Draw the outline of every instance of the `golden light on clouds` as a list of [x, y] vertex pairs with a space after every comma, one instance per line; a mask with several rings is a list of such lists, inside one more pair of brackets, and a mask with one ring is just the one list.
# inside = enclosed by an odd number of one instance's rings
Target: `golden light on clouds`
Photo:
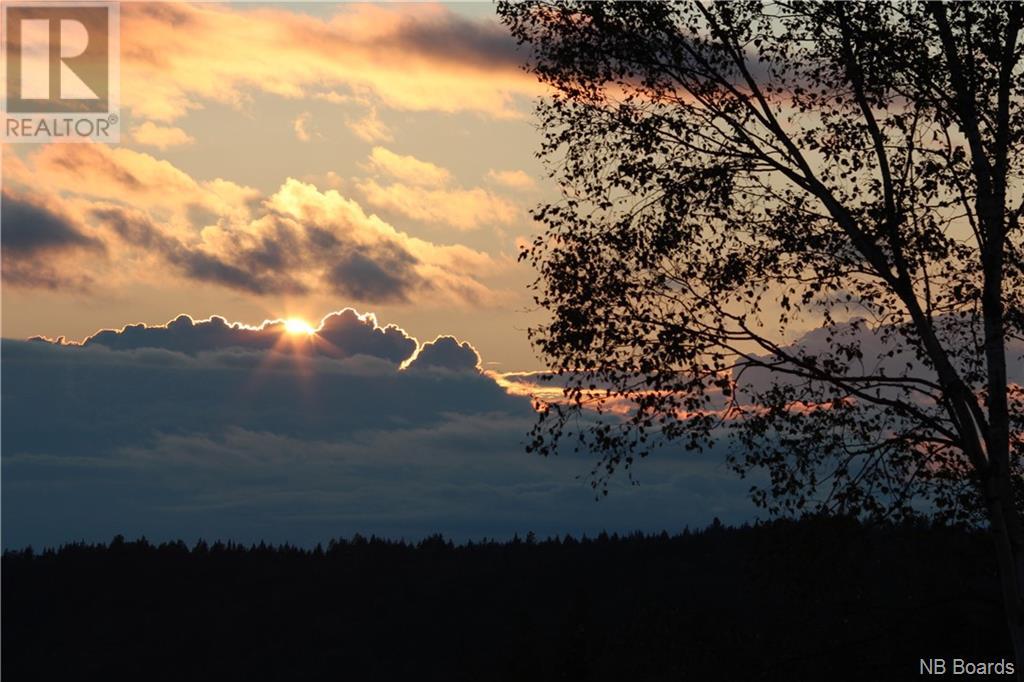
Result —
[[[324, 88], [341, 88], [392, 108], [413, 111], [472, 111], [505, 118], [523, 117], [525, 109], [517, 104], [516, 97], [528, 98], [542, 91], [535, 78], [519, 69], [506, 35], [495, 21], [468, 20], [441, 6], [403, 4], [385, 7], [358, 4], [342, 5], [334, 16], [326, 19], [276, 8], [127, 2], [122, 9], [122, 71], [124, 102], [134, 113], [159, 122], [170, 122], [202, 107], [205, 99], [244, 108], [250, 88], [292, 99], [305, 98]], [[384, 136], [370, 124], [362, 126], [367, 134], [383, 140]]]
[[371, 167], [400, 181], [415, 185], [436, 187], [444, 185], [452, 179], [451, 174], [448, 170], [433, 163], [419, 159], [410, 155], [400, 155], [379, 145], [372, 149], [369, 161]]
[[157, 125], [151, 121], [146, 121], [132, 129], [131, 134], [132, 140], [141, 145], [153, 147], [163, 150], [173, 147], [191, 144], [195, 142], [194, 138], [179, 127]]
[[517, 362], [533, 366], [532, 349], [496, 330], [521, 310], [529, 271], [515, 261], [514, 235], [530, 232], [528, 209], [539, 197], [531, 147], [533, 97], [545, 90], [521, 68], [523, 59], [505, 28], [481, 6], [343, 4], [306, 11], [279, 4], [125, 3], [121, 11], [121, 74], [125, 129], [120, 145], [3, 146], [4, 202], [51, 217], [64, 241], [18, 256], [19, 270], [5, 266], [5, 323], [14, 335], [87, 333], [98, 322], [80, 300], [95, 301], [108, 325], [186, 310], [198, 314], [299, 315], [280, 336], [289, 348], [322, 342], [302, 317], [317, 306], [367, 305], [401, 314], [425, 336], [456, 332], [510, 352]]
[[407, 218], [428, 223], [441, 224], [461, 230], [473, 230], [488, 226], [502, 226], [514, 223], [521, 215], [514, 203], [500, 195], [481, 187], [466, 188], [457, 184], [452, 173], [446, 168], [410, 155], [401, 155], [378, 145], [372, 149], [367, 165], [368, 169], [380, 178], [367, 178], [357, 181], [356, 185], [368, 203], [378, 208], [395, 212]]
[[198, 181], [168, 162], [128, 149], [93, 145], [49, 145], [30, 155], [23, 163], [5, 164], [6, 178], [14, 185], [46, 184], [53, 193], [35, 198], [70, 219], [109, 258], [93, 257], [76, 268], [106, 286], [165, 282], [168, 274], [257, 296], [280, 295], [330, 295], [344, 302], [401, 303], [430, 301], [436, 304], [481, 304], [494, 301], [497, 293], [483, 281], [508, 266], [507, 259], [459, 244], [445, 244], [416, 237], [365, 211], [359, 202], [341, 193], [289, 178], [270, 194], [222, 179]]

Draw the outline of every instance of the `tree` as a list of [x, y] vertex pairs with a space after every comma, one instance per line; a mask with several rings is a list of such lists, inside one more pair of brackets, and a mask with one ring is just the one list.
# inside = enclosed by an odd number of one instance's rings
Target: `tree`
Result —
[[1024, 546], [1022, 465], [1024, 393], [1007, 371], [1020, 369], [1024, 324], [1022, 252], [1024, 91], [1021, 3], [783, 3], [502, 3], [498, 12], [519, 43], [529, 46], [531, 70], [551, 89], [538, 108], [544, 139], [540, 152], [563, 197], [534, 211], [544, 231], [521, 255], [538, 269], [534, 298], [551, 320], [531, 331], [534, 341], [566, 386], [562, 401], [542, 402], [530, 449], [550, 455], [569, 441], [602, 453], [594, 485], [665, 443], [700, 449], [725, 436], [735, 445], [729, 460], [741, 475], [760, 473], [753, 499], [775, 513], [834, 512], [871, 517], [929, 514], [957, 522], [987, 520], [996, 549], [1007, 620], [1018, 661], [1024, 661]]

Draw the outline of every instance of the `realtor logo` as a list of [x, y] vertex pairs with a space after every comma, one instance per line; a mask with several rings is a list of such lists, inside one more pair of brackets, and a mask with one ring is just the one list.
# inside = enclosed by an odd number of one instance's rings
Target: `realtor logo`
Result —
[[119, 142], [119, 20], [117, 4], [112, 2], [4, 2], [3, 7], [3, 49], [5, 85], [3, 139], [9, 142]]

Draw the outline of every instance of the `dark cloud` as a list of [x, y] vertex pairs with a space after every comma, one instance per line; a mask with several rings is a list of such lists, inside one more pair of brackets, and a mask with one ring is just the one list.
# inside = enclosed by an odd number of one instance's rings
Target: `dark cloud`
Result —
[[308, 293], [309, 288], [287, 275], [254, 269], [251, 264], [241, 266], [226, 261], [222, 258], [199, 250], [182, 249], [166, 254], [168, 262], [179, 267], [185, 275], [198, 281], [212, 283], [258, 295], [277, 294], [287, 294], [300, 295]]
[[407, 370], [396, 362], [413, 354], [416, 343], [397, 327], [380, 327], [348, 310], [326, 317], [317, 337], [344, 351], [344, 358], [300, 351], [303, 336], [268, 349], [270, 339], [283, 340], [276, 324], [257, 331], [230, 325], [219, 318], [197, 323], [183, 316], [160, 328], [138, 326], [97, 334], [84, 345], [4, 341], [2, 497], [3, 541], [7, 547], [144, 534], [153, 539], [212, 537], [309, 543], [356, 532], [413, 538], [440, 531], [461, 538], [509, 535], [533, 530], [541, 534], [671, 529], [706, 523], [716, 515], [729, 522], [750, 518], [745, 482], [732, 479], [714, 459], [703, 462], [656, 456], [637, 472], [641, 486], [617, 485], [607, 500], [597, 503], [587, 481], [593, 457], [583, 454], [547, 459], [526, 454], [522, 446], [535, 417], [527, 398], [510, 396], [487, 375], [471, 370], [479, 359], [472, 347], [446, 336], [424, 346]]
[[517, 70], [525, 63], [527, 48], [518, 46], [508, 30], [494, 20], [473, 20], [450, 13], [430, 20], [420, 19], [409, 19], [403, 22], [390, 40], [397, 47], [423, 53], [432, 57], [451, 61], [461, 64], [485, 65], [491, 68]]
[[307, 294], [313, 285], [353, 301], [372, 303], [408, 302], [413, 293], [432, 289], [433, 285], [418, 273], [420, 261], [399, 242], [382, 238], [371, 241], [355, 239], [351, 226], [328, 222], [322, 225], [309, 220], [300, 222], [288, 216], [272, 213], [261, 218], [259, 232], [231, 229], [225, 231], [219, 250], [213, 251], [198, 245], [189, 245], [166, 233], [144, 213], [112, 205], [92, 209], [91, 217], [110, 228], [123, 241], [157, 255], [188, 278], [258, 295]]
[[259, 246], [236, 254], [224, 256], [186, 245], [179, 240], [166, 234], [145, 213], [114, 206], [107, 206], [90, 211], [93, 218], [108, 226], [125, 242], [159, 256], [186, 276], [197, 281], [212, 283], [258, 295], [273, 294], [307, 294], [309, 289], [290, 275], [290, 270], [298, 264], [284, 256], [290, 235], [278, 234], [281, 243], [268, 238], [261, 240]]
[[360, 355], [383, 359], [397, 366], [408, 358], [417, 350], [417, 341], [395, 325], [379, 326], [373, 316], [363, 316], [348, 308], [325, 316], [314, 334], [308, 337], [289, 335], [283, 321], [269, 321], [258, 327], [251, 327], [236, 323], [229, 323], [219, 315], [197, 322], [187, 315], [181, 315], [164, 325], [129, 325], [120, 330], [102, 330], [84, 340], [82, 346], [98, 345], [117, 350], [161, 349], [194, 355], [201, 352], [235, 349], [267, 351], [276, 349], [303, 356], [320, 356], [338, 359]]
[[91, 212], [92, 218], [99, 222], [107, 225], [125, 242], [131, 245], [159, 252], [171, 251], [180, 246], [176, 240], [163, 234], [161, 230], [152, 223], [146, 214], [116, 206], [106, 206], [99, 208], [94, 208]]
[[353, 309], [346, 309], [326, 316], [321, 322], [315, 337], [325, 340], [335, 348], [343, 349], [348, 355], [364, 355], [386, 359], [397, 364], [410, 357], [416, 351], [417, 343], [400, 328], [395, 325], [378, 326], [373, 317], [360, 317]]
[[0, 204], [0, 215], [2, 246], [5, 253], [21, 257], [58, 250], [80, 248], [102, 251], [104, 247], [100, 241], [82, 233], [72, 220], [47, 208], [5, 191]]
[[0, 245], [2, 249], [3, 280], [9, 285], [26, 287], [56, 289], [61, 288], [87, 288], [91, 280], [65, 266], [57, 266], [55, 256], [76, 255], [80, 258], [102, 258], [105, 253], [104, 244], [99, 239], [88, 235], [69, 217], [27, 198], [4, 191], [0, 200]]
[[476, 350], [467, 342], [461, 343], [452, 336], [440, 336], [435, 341], [424, 344], [415, 357], [409, 364], [409, 369], [416, 369], [437, 368], [458, 371], [466, 371], [479, 370], [480, 358]]
[[376, 32], [367, 39], [353, 39], [327, 25], [317, 28], [307, 23], [292, 25], [293, 39], [326, 53], [354, 48], [370, 49], [377, 55], [392, 53], [410, 56], [414, 59], [453, 63], [461, 67], [469, 65], [475, 68], [483, 67], [495, 71], [519, 71], [525, 60], [524, 55], [529, 53], [529, 46], [518, 46], [509, 32], [493, 17], [472, 19], [450, 12], [438, 13], [403, 16], [398, 25], [384, 33]]
[[[4, 345], [4, 456], [28, 452], [60, 456], [94, 456], [117, 448], [150, 444], [158, 434], [219, 434], [229, 427], [310, 440], [350, 437], [364, 430], [428, 427], [450, 413], [504, 412], [529, 417], [528, 403], [508, 395], [490, 379], [478, 373], [430, 373], [401, 371], [384, 348], [338, 358], [293, 353], [285, 347], [268, 350], [232, 345], [191, 354], [138, 342], [145, 330], [130, 326], [122, 338], [132, 339], [137, 345], [116, 350], [100, 344], [81, 346], [6, 341]], [[188, 328], [188, 321], [180, 319], [171, 334]], [[390, 342], [383, 336], [376, 337], [383, 346]]]
[[358, 300], [371, 300], [382, 303], [392, 303], [407, 302], [411, 291], [430, 287], [428, 283], [419, 276], [415, 270], [418, 260], [405, 250], [393, 244], [384, 244], [374, 252], [359, 248], [340, 250], [333, 265], [329, 268], [327, 278], [334, 292]]

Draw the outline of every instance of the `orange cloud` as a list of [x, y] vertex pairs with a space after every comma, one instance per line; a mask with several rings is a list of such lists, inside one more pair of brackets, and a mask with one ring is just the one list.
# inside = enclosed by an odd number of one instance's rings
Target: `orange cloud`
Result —
[[435, 164], [406, 155], [400, 155], [379, 146], [373, 149], [368, 164], [369, 169], [396, 181], [385, 184], [373, 178], [364, 179], [355, 183], [368, 203], [376, 207], [395, 212], [418, 221], [448, 225], [461, 230], [473, 230], [485, 225], [505, 225], [514, 222], [520, 213], [515, 205], [506, 199], [482, 188], [465, 188], [454, 186], [452, 174], [446, 169]]
[[535, 188], [536, 184], [533, 178], [524, 171], [520, 170], [500, 170], [490, 169], [487, 174], [487, 179], [494, 183], [514, 190], [523, 191]]
[[514, 222], [518, 214], [516, 207], [509, 201], [480, 188], [431, 189], [398, 183], [383, 185], [371, 179], [356, 183], [369, 203], [377, 207], [394, 211], [412, 219], [430, 223], [448, 225], [461, 230], [473, 230], [487, 224], [506, 225]]
[[372, 168], [389, 175], [408, 184], [434, 187], [443, 185], [451, 181], [451, 173], [446, 169], [432, 163], [418, 159], [410, 155], [399, 155], [383, 147], [378, 146], [373, 148], [369, 162]]
[[309, 142], [315, 134], [309, 130], [309, 126], [311, 118], [311, 114], [308, 112], [302, 112], [293, 122], [293, 129], [297, 138], [298, 139], [303, 142]]
[[[256, 295], [323, 293], [367, 303], [439, 302], [462, 304], [491, 303], [503, 296], [482, 282], [512, 263], [458, 244], [444, 245], [420, 239], [398, 230], [333, 189], [324, 191], [311, 184], [288, 178], [272, 196], [221, 179], [197, 181], [168, 162], [124, 148], [113, 149], [103, 145], [49, 145], [9, 168], [6, 179], [14, 186], [47, 186], [53, 194], [44, 199], [72, 225], [89, 225], [109, 258], [80, 263], [94, 281], [119, 285], [164, 279], [171, 274]], [[71, 234], [71, 228], [59, 230], [55, 219], [53, 234]]]
[[5, 180], [29, 186], [44, 186], [54, 192], [130, 204], [153, 213], [160, 220], [183, 230], [189, 230], [197, 209], [214, 221], [219, 217], [241, 220], [247, 219], [260, 194], [258, 190], [221, 179], [198, 181], [165, 160], [159, 160], [148, 154], [121, 147], [117, 148], [97, 144], [55, 145], [43, 147], [18, 164], [8, 164], [8, 158], [4, 160]]
[[346, 120], [346, 125], [356, 136], [365, 141], [370, 143], [381, 142], [389, 142], [393, 140], [393, 135], [390, 129], [379, 119], [376, 107], [371, 106], [366, 115], [359, 118], [350, 118]]
[[[322, 192], [313, 185], [290, 179], [266, 203], [267, 208], [281, 215], [287, 216], [304, 225], [310, 224], [320, 226], [330, 225], [344, 233], [344, 238], [364, 248], [407, 254], [414, 260], [411, 269], [424, 285], [423, 293], [441, 294], [445, 299], [471, 303], [495, 301], [495, 294], [477, 279], [500, 269], [503, 264], [486, 254], [461, 245], [441, 245], [414, 237], [398, 230], [374, 215], [367, 215], [358, 203], [333, 190]], [[204, 239], [216, 241], [220, 235], [209, 227], [204, 233]], [[248, 230], [259, 229], [254, 223]]]
[[142, 124], [133, 128], [131, 132], [131, 139], [139, 144], [164, 150], [171, 147], [192, 144], [196, 140], [180, 128], [157, 125], [151, 121], [147, 121]]
[[122, 8], [122, 99], [135, 115], [162, 122], [173, 121], [210, 100], [242, 107], [252, 90], [293, 98], [311, 96], [324, 88], [337, 88], [367, 95], [386, 106], [402, 110], [473, 111], [504, 118], [522, 116], [517, 99], [540, 93], [536, 80], [518, 68], [520, 58], [507, 32], [494, 20], [468, 20], [440, 6], [406, 5], [399, 7], [345, 5], [327, 19], [276, 8], [127, 2]]

